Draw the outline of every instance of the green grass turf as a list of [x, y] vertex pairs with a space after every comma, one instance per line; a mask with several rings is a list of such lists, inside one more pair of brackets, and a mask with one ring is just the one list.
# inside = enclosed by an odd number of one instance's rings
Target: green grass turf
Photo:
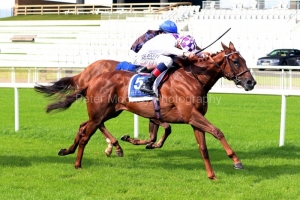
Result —
[[[209, 106], [207, 117], [211, 122], [223, 131], [229, 143], [242, 161], [245, 166], [245, 170], [234, 170], [232, 164], [219, 142], [207, 133], [207, 142], [212, 165], [219, 180], [213, 181], [208, 179], [191, 127], [187, 125], [172, 125], [172, 133], [162, 149], [147, 150], [142, 146], [134, 146], [119, 140], [125, 155], [121, 159], [114, 154], [108, 158], [104, 154], [106, 143], [99, 131], [93, 136], [86, 148], [82, 164], [84, 169], [76, 170], [73, 166], [77, 152], [72, 155], [62, 157], [56, 156], [59, 149], [69, 147], [72, 143], [80, 123], [87, 120], [85, 103], [80, 101], [72, 105], [70, 109], [60, 113], [46, 114], [43, 109], [50, 101], [31, 89], [19, 89], [20, 103], [20, 131], [14, 133], [14, 116], [13, 89], [6, 89], [0, 88], [1, 109], [0, 127], [0, 199], [160, 199], [240, 199], [299, 199], [300, 163], [299, 107], [300, 99], [296, 97], [287, 97], [287, 116], [285, 145], [278, 148], [281, 97], [277, 96], [247, 95], [232, 95], [210, 94], [209, 99]], [[106, 127], [118, 139], [124, 134], [133, 135], [133, 114], [125, 112], [117, 118], [106, 123]], [[147, 126], [148, 120], [140, 118], [140, 138], [148, 138]], [[161, 129], [158, 137], [162, 135]]]
[[22, 20], [100, 20], [101, 15], [94, 15], [90, 14], [84, 15], [52, 15], [48, 14], [50, 15], [23, 15], [8, 17], [4, 18], [0, 18], [0, 21]]

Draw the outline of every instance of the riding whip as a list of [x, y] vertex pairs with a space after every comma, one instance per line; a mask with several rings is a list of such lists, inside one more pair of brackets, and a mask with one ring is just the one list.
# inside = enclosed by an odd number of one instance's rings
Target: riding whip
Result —
[[218, 38], [212, 43], [206, 47], [202, 49], [197, 51], [195, 54], [197, 54], [203, 51], [209, 47], [221, 38], [232, 28], [230, 28], [225, 32]]

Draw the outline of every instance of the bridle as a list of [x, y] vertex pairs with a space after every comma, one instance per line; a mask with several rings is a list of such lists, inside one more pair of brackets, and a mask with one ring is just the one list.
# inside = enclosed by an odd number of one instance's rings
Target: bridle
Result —
[[[228, 54], [225, 54], [224, 56], [226, 60], [228, 65], [229, 65], [232, 75], [231, 75], [224, 70], [220, 65], [213, 60], [211, 56], [209, 56], [209, 59], [217, 66], [222, 70], [222, 74], [223, 73], [225, 78], [229, 80], [233, 80], [236, 86], [238, 86], [238, 84], [242, 81], [238, 78], [241, 76], [245, 73], [250, 72], [250, 70], [249, 69], [245, 70], [244, 71], [237, 74], [235, 72], [233, 69], [233, 67], [230, 63], [229, 60], [229, 56], [233, 54], [239, 54], [240, 57], [243, 58], [239, 53], [239, 51], [235, 51]], [[199, 83], [199, 84], [203, 85], [199, 79], [197, 75], [192, 72], [192, 68], [190, 64], [190, 71], [192, 74], [196, 79]], [[209, 89], [210, 91], [210, 88]]]
[[[238, 74], [235, 74], [235, 73], [231, 64], [229, 61], [229, 56], [236, 53], [242, 58], [239, 52], [240, 51], [236, 51], [231, 53], [230, 53], [226, 55], [223, 56], [226, 58], [227, 63], [230, 67], [230, 71], [232, 72], [232, 76], [231, 79], [228, 78], [228, 76], [224, 76], [228, 79], [231, 80], [233, 80], [236, 85], [240, 82], [242, 81], [238, 78], [242, 75], [247, 72], [251, 72], [250, 71], [249, 69], [243, 71]], [[224, 70], [220, 67], [222, 70], [224, 74]], [[227, 73], [226, 73], [227, 75], [229, 74]]]
[[243, 58], [239, 53], [239, 51], [234, 51], [236, 52], [232, 52], [228, 54], [225, 54], [224, 56], [226, 60], [228, 65], [229, 65], [231, 73], [232, 73], [231, 77], [230, 74], [225, 71], [225, 69], [224, 69], [210, 57], [209, 57], [215, 64], [216, 65], [221, 69], [223, 73], [225, 78], [229, 80], [233, 80], [236, 86], [242, 81], [238, 78], [245, 73], [250, 72], [250, 70], [248, 69], [244, 71], [237, 74], [235, 72], [233, 69], [233, 67], [229, 61], [229, 56], [233, 54], [239, 54], [239, 57]]

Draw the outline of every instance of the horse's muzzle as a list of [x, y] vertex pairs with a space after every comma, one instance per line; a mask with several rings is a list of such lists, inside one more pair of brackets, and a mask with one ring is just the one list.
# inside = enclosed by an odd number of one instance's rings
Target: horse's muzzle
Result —
[[245, 91], [249, 91], [253, 90], [255, 85], [256, 85], [257, 82], [253, 79], [249, 80], [248, 80], [243, 84], [241, 85], [244, 87]]

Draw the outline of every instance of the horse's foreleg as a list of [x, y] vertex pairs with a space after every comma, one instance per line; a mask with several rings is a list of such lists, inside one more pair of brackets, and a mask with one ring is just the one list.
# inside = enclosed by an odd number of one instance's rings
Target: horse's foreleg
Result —
[[220, 137], [220, 141], [224, 148], [228, 156], [229, 157], [233, 160], [234, 164], [234, 166], [232, 166], [236, 169], [244, 169], [244, 168], [241, 162], [234, 151], [232, 149], [225, 138], [226, 137], [222, 137], [221, 139]]
[[210, 162], [209, 156], [206, 144], [205, 133], [206, 132], [200, 131], [194, 128], [193, 126], [194, 130], [194, 134], [196, 138], [198, 145], [199, 150], [201, 155], [202, 155], [206, 169], [208, 177], [213, 180], [217, 179], [212, 168], [212, 166]]
[[193, 110], [191, 118], [189, 123], [194, 127], [195, 127], [204, 132], [207, 132], [211, 134], [217, 139], [220, 141], [228, 156], [233, 160], [235, 169], [243, 169], [243, 166], [241, 162], [235, 153], [229, 145], [225, 138], [224, 134], [217, 128], [210, 123], [203, 115], [196, 110]]
[[74, 140], [74, 143], [67, 149], [61, 149], [58, 153], [59, 156], [64, 156], [69, 154], [73, 154], [76, 150], [78, 146], [79, 142], [81, 136], [84, 135], [85, 129], [85, 127], [87, 123], [87, 121], [85, 122], [83, 122], [80, 126], [78, 131]]
[[120, 157], [123, 157], [124, 155], [123, 151], [117, 140], [116, 140], [106, 128], [102, 123], [99, 127], [100, 130], [106, 139], [107, 143], [108, 143], [108, 147], [106, 148], [105, 152], [107, 156], [110, 156], [112, 148], [111, 143], [116, 149], [116, 155]]
[[204, 131], [210, 133], [216, 138], [220, 141], [228, 156], [228, 157], [232, 159], [234, 163], [234, 165], [233, 165], [235, 169], [242, 169], [244, 168], [240, 160], [237, 156], [236, 154], [230, 146], [225, 138], [224, 134], [217, 128], [212, 125], [211, 124], [212, 130], [210, 131]]

